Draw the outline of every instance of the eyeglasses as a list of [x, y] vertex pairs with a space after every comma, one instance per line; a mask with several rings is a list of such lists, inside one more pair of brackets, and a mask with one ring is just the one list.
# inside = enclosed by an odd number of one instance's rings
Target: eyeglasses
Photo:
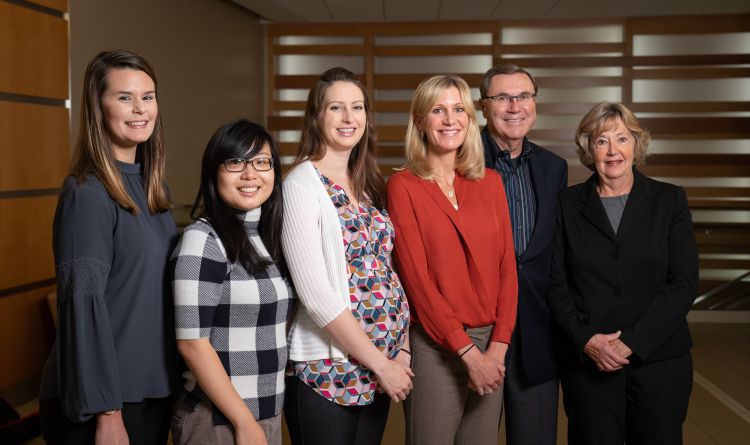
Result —
[[259, 157], [258, 158], [248, 159], [238, 158], [225, 160], [223, 163], [225, 169], [229, 172], [243, 172], [249, 163], [256, 171], [270, 171], [273, 167], [273, 158]]
[[537, 94], [529, 93], [522, 93], [518, 95], [510, 95], [502, 93], [497, 95], [484, 98], [483, 100], [490, 101], [494, 104], [499, 105], [505, 106], [509, 106], [513, 100], [522, 105], [527, 105], [533, 102]]

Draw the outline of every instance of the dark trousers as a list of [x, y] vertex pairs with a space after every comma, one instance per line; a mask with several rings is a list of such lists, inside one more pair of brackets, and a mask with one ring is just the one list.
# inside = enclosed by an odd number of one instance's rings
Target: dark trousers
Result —
[[555, 445], [557, 437], [557, 423], [559, 388], [559, 381], [556, 377], [550, 380], [535, 384], [530, 384], [523, 371], [517, 332], [513, 334], [512, 342], [506, 357], [506, 376], [504, 384], [504, 394], [503, 413], [505, 417], [506, 433], [506, 445]]
[[599, 371], [591, 361], [582, 362], [573, 360], [565, 362], [561, 369], [561, 380], [564, 406], [568, 419], [568, 442], [577, 445], [593, 444], [600, 445], [612, 444], [665, 445], [682, 444], [682, 425], [687, 415], [688, 404], [692, 386], [692, 361], [689, 352], [678, 357], [656, 362], [629, 365], [618, 371], [610, 373]]
[[293, 445], [379, 445], [383, 435], [390, 405], [390, 398], [384, 394], [376, 394], [372, 404], [365, 406], [342, 406], [326, 399], [315, 392], [296, 377], [292, 376], [286, 378], [286, 384], [284, 413], [290, 436]]
[[[123, 421], [131, 444], [146, 445], [161, 445], [166, 444], [169, 431], [171, 406], [169, 397], [159, 399], [150, 399], [137, 403], [124, 403], [122, 410]], [[81, 445], [94, 444], [96, 429], [96, 417], [82, 423], [71, 422], [63, 412], [58, 398], [40, 400], [40, 411], [43, 436], [46, 443], [50, 445]]]

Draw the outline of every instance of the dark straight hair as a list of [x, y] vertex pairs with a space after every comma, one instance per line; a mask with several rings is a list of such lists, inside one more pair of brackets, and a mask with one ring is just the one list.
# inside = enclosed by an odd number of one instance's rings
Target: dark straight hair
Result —
[[[202, 159], [200, 188], [190, 214], [193, 219], [204, 218], [211, 224], [222, 242], [230, 262], [239, 262], [253, 276], [262, 271], [269, 263], [256, 251], [246, 233], [240, 211], [229, 206], [219, 196], [217, 182], [218, 170], [226, 159], [244, 158], [249, 159], [258, 154], [267, 143], [270, 149], [273, 162], [274, 182], [270, 197], [261, 206], [262, 210], [258, 229], [260, 237], [273, 260], [285, 277], [286, 271], [281, 250], [281, 236], [283, 215], [282, 174], [278, 151], [275, 142], [268, 132], [261, 126], [244, 119], [240, 119], [221, 126], [213, 135], [207, 145]], [[253, 168], [250, 164], [245, 168]]]

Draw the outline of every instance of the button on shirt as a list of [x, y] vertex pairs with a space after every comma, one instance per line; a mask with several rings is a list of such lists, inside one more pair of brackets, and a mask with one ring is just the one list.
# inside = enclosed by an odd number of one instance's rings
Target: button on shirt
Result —
[[517, 257], [523, 254], [532, 235], [535, 223], [536, 207], [536, 202], [529, 165], [529, 158], [532, 148], [528, 140], [524, 139], [521, 155], [512, 160], [508, 150], [502, 150], [491, 136], [485, 127], [483, 139], [491, 141], [493, 148], [498, 154], [494, 161], [492, 168], [499, 172], [502, 178], [509, 206], [513, 235], [515, 252]]

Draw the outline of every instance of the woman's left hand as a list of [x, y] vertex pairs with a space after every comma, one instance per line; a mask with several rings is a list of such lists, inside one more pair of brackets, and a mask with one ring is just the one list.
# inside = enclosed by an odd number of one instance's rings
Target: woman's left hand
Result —
[[508, 348], [508, 344], [500, 342], [491, 342], [485, 351], [485, 355], [491, 357], [495, 362], [499, 371], [501, 376], [505, 379], [505, 358]]
[[607, 372], [617, 371], [630, 362], [621, 354], [625, 351], [620, 346], [616, 347], [612, 344], [618, 342], [628, 349], [619, 339], [621, 331], [610, 334], [594, 334], [584, 347], [584, 351], [594, 362], [599, 370]]

